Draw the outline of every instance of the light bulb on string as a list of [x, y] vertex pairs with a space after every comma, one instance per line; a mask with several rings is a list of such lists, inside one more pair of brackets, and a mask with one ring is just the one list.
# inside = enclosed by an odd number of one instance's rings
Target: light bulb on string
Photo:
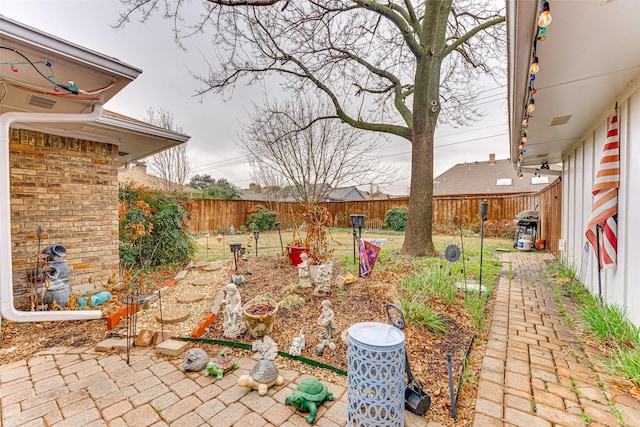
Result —
[[522, 144], [525, 144], [527, 142], [527, 138], [526, 135], [524, 136], [522, 136], [521, 140]]
[[538, 19], [538, 26], [541, 28], [546, 28], [552, 21], [552, 17], [550, 13], [549, 1], [544, 1], [542, 4], [542, 11]]
[[527, 112], [530, 114], [534, 112], [536, 107], [535, 104], [535, 100], [533, 99], [531, 99], [527, 108]]
[[542, 35], [538, 37], [537, 40], [541, 41], [542, 42], [546, 41], [547, 37], [546, 35]]
[[524, 143], [521, 143], [518, 147], [519, 150], [524, 150]]
[[10, 64], [10, 67], [12, 72], [16, 72], [16, 73], [18, 72], [18, 68], [13, 64]]
[[539, 68], [538, 57], [535, 57], [533, 62], [530, 67], [530, 74], [535, 75], [539, 70]]
[[546, 28], [539, 28], [539, 32], [540, 36], [539, 39], [543, 39], [541, 41], [547, 40], [546, 39]]

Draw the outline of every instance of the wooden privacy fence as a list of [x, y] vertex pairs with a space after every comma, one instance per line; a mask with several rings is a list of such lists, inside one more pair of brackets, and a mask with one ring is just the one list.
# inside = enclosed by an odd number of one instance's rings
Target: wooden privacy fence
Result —
[[[433, 204], [433, 232], [454, 233], [459, 225], [454, 225], [452, 218], [456, 217], [463, 223], [463, 228], [478, 231], [480, 227], [479, 207], [485, 198], [488, 202], [488, 220], [485, 224], [486, 234], [502, 237], [512, 237], [515, 227], [513, 220], [518, 213], [525, 210], [533, 210], [538, 207], [540, 218], [538, 237], [544, 239], [551, 252], [557, 254], [558, 240], [561, 236], [561, 184], [559, 180], [537, 193], [495, 195], [497, 194], [472, 195], [435, 196]], [[237, 230], [245, 223], [249, 210], [259, 205], [267, 207], [266, 202], [243, 200], [194, 199], [194, 217], [190, 227], [193, 233], [209, 231], [214, 234], [218, 229], [227, 230], [231, 225]], [[365, 226], [376, 229], [384, 219], [386, 212], [394, 207], [401, 206], [409, 207], [409, 198], [357, 201], [343, 201], [323, 203], [332, 215], [335, 227], [351, 228], [350, 214], [365, 214]], [[284, 229], [291, 227], [299, 221], [304, 211], [304, 205], [294, 202], [270, 202], [267, 208], [275, 212]]]

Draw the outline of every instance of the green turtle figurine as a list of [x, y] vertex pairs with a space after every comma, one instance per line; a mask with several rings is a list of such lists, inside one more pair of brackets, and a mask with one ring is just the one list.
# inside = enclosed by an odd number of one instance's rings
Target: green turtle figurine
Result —
[[314, 377], [307, 377], [297, 386], [295, 388], [292, 395], [285, 398], [285, 404], [294, 406], [297, 409], [304, 412], [309, 411], [310, 414], [305, 419], [307, 423], [312, 424], [315, 420], [317, 413], [317, 407], [326, 400], [330, 401], [334, 401], [334, 395], [328, 391], [327, 386]]
[[212, 375], [216, 376], [217, 380], [221, 380], [225, 373], [233, 369], [237, 369], [238, 365], [234, 357], [229, 356], [223, 351], [221, 351], [216, 358], [211, 361], [207, 363], [206, 368], [205, 377]]

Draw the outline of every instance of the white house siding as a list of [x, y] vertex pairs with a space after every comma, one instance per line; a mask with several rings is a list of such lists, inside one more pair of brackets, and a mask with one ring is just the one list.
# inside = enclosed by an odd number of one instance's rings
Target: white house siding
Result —
[[[640, 92], [636, 81], [632, 93], [625, 94], [618, 99], [621, 169], [618, 216], [618, 262], [616, 267], [603, 270], [601, 274], [602, 295], [605, 301], [624, 307], [632, 322], [640, 326], [640, 309], [637, 304], [640, 299]], [[598, 295], [598, 274], [596, 257], [591, 245], [585, 253], [585, 228], [589, 218], [593, 199], [591, 191], [594, 177], [597, 171], [606, 137], [608, 122], [613, 112], [613, 107], [609, 106], [602, 113], [602, 117], [574, 148], [564, 156], [563, 185], [563, 238], [566, 244], [562, 257], [567, 264], [573, 267], [583, 282], [594, 294]]]

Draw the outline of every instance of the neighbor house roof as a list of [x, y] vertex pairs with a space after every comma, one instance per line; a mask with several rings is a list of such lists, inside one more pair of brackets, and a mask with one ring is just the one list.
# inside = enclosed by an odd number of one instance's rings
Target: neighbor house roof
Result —
[[358, 188], [354, 186], [348, 187], [341, 187], [332, 189], [323, 200], [328, 201], [346, 201], [361, 200], [365, 200], [366, 198], [362, 192]]
[[502, 160], [462, 163], [454, 166], [434, 179], [434, 196], [473, 194], [500, 194], [537, 192], [559, 178], [553, 175], [546, 175], [542, 169], [538, 175], [532, 174], [523, 174], [522, 180], [518, 177], [511, 163], [507, 158]]
[[197, 194], [201, 193], [201, 191], [191, 187], [175, 183], [171, 183], [161, 178], [151, 175], [146, 172], [147, 166], [143, 163], [136, 163], [127, 169], [118, 172], [118, 179], [119, 183], [123, 183], [127, 182], [146, 187], [154, 190], [163, 191], [168, 188], [171, 188], [182, 193]]

